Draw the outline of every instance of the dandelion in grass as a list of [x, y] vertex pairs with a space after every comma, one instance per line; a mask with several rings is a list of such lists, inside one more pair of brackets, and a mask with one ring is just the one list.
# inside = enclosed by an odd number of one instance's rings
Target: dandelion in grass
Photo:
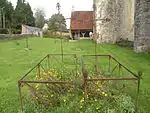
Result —
[[80, 108], [83, 108], [83, 106], [80, 106]]
[[38, 83], [35, 87], [37, 90], [39, 86], [39, 85]]
[[107, 96], [106, 92], [104, 96], [107, 97], [108, 95]]
[[97, 99], [94, 100], [97, 101]]
[[86, 94], [86, 98], [89, 98], [88, 94], [87, 96]]
[[66, 102], [65, 98], [63, 101]]
[[47, 73], [43, 72], [43, 75], [47, 75]]
[[103, 95], [105, 95], [105, 92], [102, 92]]
[[80, 103], [83, 103], [84, 102], [84, 98], [83, 97], [80, 101]]
[[100, 89], [97, 89], [97, 91], [100, 91]]

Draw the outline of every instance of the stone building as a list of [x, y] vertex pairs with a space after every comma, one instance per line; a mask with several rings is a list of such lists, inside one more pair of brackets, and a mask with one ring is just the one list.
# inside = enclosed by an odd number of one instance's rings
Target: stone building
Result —
[[94, 31], [97, 35], [97, 43], [114, 43], [119, 40], [122, 39], [128, 40], [130, 41], [134, 41], [134, 47], [135, 51], [140, 52], [144, 51], [148, 51], [149, 53], [149, 49], [150, 41], [149, 43], [150, 37], [150, 0], [94, 0], [94, 9], [95, 27], [95, 31]]
[[135, 34], [134, 38], [135, 36], [134, 43], [134, 50], [138, 52], [150, 52], [150, 0], [136, 0], [135, 15]]
[[22, 24], [22, 30], [21, 34], [25, 34], [34, 35], [38, 36], [43, 37], [43, 30], [39, 28], [26, 25]]

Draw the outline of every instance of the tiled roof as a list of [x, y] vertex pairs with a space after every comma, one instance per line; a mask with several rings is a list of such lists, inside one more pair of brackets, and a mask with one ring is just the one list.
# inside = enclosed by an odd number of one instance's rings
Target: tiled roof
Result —
[[82, 30], [93, 29], [93, 11], [74, 11], [73, 13], [72, 11], [71, 18], [71, 22], [70, 29], [73, 30]]
[[22, 25], [25, 27], [30, 30], [36, 30], [41, 31], [43, 29], [36, 27], [29, 26], [27, 25]]

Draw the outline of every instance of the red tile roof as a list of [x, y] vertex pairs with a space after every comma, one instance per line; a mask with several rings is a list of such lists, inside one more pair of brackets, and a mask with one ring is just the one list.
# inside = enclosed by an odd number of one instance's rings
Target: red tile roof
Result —
[[89, 30], [93, 29], [93, 11], [74, 11], [73, 13], [72, 11], [71, 18], [71, 22], [70, 29], [73, 30], [85, 30], [89, 29]]

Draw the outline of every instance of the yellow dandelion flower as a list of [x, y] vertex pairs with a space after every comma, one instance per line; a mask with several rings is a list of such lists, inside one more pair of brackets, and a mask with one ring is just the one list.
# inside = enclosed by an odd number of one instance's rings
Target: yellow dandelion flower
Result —
[[35, 86], [36, 90], [39, 86], [39, 84], [38, 84]]
[[106, 92], [102, 92], [103, 96], [105, 93]]
[[63, 101], [66, 102], [65, 98]]
[[84, 102], [84, 98], [83, 97], [80, 101], [80, 103]]
[[49, 74], [51, 74], [50, 70], [48, 73]]
[[71, 91], [72, 90], [68, 90], [69, 94]]
[[100, 89], [97, 89], [97, 91], [100, 91]]
[[54, 77], [57, 77], [55, 76], [57, 75], [53, 74]]
[[104, 97], [105, 95], [105, 97], [109, 95], [105, 94]]
[[46, 75], [45, 71], [44, 73], [43, 71], [43, 75]]
[[86, 98], [89, 98], [88, 94], [87, 96], [86, 94]]

